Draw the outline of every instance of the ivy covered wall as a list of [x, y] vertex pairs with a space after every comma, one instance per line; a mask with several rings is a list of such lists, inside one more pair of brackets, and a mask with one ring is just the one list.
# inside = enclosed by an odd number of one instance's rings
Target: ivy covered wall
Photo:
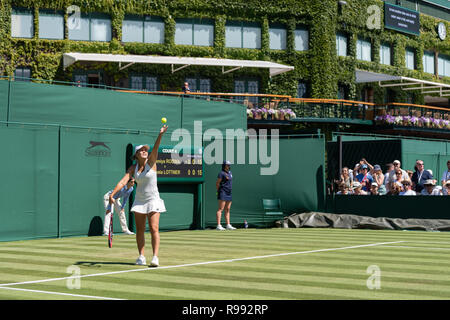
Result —
[[[103, 70], [106, 85], [117, 86], [128, 86], [127, 78], [130, 73], [146, 73], [158, 75], [162, 90], [179, 90], [186, 76], [201, 75], [212, 80], [212, 92], [234, 92], [233, 79], [243, 77], [259, 78], [260, 92], [297, 96], [297, 85], [300, 80], [309, 85], [309, 97], [337, 98], [339, 85], [347, 87], [347, 98], [357, 99], [365, 85], [355, 85], [355, 69], [359, 69], [450, 83], [450, 78], [438, 79], [433, 75], [423, 72], [422, 57], [424, 50], [450, 55], [450, 35], [444, 42], [438, 38], [436, 28], [439, 19], [424, 15], [420, 16], [421, 32], [420, 36], [409, 35], [383, 28], [383, 0], [347, 0], [347, 5], [339, 8], [337, 0], [179, 0], [175, 1], [161, 0], [144, 1], [108, 0], [0, 0], [0, 75], [12, 76], [16, 67], [30, 67], [34, 79], [71, 81], [74, 68]], [[266, 70], [244, 69], [223, 75], [220, 68], [206, 67], [189, 67], [172, 74], [169, 65], [134, 65], [121, 71], [117, 63], [106, 63], [93, 66], [77, 63], [63, 71], [61, 55], [65, 52], [105, 53], [126, 54], [209, 57], [254, 60], [268, 60], [294, 66], [296, 70], [270, 78]], [[39, 26], [38, 15], [39, 9], [49, 9], [65, 11], [69, 5], [78, 5], [83, 12], [107, 13], [111, 16], [112, 38], [111, 42], [69, 41], [67, 26], [64, 40], [49, 40], [39, 39]], [[165, 23], [165, 44], [122, 43], [122, 21], [126, 14], [161, 16]], [[176, 18], [206, 18], [215, 20], [214, 47], [175, 45], [175, 22]], [[242, 49], [225, 47], [225, 24], [227, 20], [237, 20], [259, 22], [262, 30], [261, 49]], [[34, 10], [34, 37], [30, 39], [12, 38], [10, 15], [12, 8], [26, 8]], [[285, 50], [269, 50], [269, 23], [279, 23], [285, 25], [287, 30], [287, 46]], [[372, 42], [372, 62], [356, 60], [356, 40], [360, 36]], [[309, 49], [305, 51], [295, 51], [293, 32], [298, 25], [309, 29]], [[366, 25], [369, 14], [366, 8], [375, 4], [381, 8], [381, 29], [369, 30]], [[348, 35], [348, 57], [336, 56], [336, 32], [343, 32]], [[379, 64], [379, 48], [382, 41], [392, 45], [392, 65]], [[417, 70], [405, 69], [405, 47], [414, 48], [416, 54]], [[374, 97], [377, 103], [383, 102], [386, 90], [375, 86]], [[406, 101], [405, 91], [395, 90], [394, 101]], [[416, 94], [414, 103], [423, 103], [423, 97]], [[443, 21], [446, 25], [450, 34], [450, 22]], [[68, 17], [66, 12], [65, 16], [66, 26]]]

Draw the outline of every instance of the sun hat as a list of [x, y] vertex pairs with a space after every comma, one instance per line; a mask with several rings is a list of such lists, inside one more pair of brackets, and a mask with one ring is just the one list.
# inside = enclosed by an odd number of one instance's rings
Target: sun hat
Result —
[[424, 183], [424, 185], [433, 185], [434, 187], [435, 183], [433, 179], [427, 179]]
[[356, 181], [354, 181], [352, 187], [353, 190], [358, 188], [362, 186], [361, 185], [360, 182]]
[[374, 166], [374, 171], [381, 171], [381, 166], [377, 164], [375, 165]]

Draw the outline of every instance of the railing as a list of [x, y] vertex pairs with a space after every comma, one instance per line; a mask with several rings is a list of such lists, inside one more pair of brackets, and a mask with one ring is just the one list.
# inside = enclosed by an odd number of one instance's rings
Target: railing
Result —
[[341, 119], [359, 120], [368, 122], [373, 121], [378, 125], [404, 126], [411, 127], [419, 127], [450, 130], [450, 109], [438, 107], [401, 103], [388, 103], [379, 105], [369, 102], [335, 99], [293, 98], [288, 95], [256, 94], [244, 93], [191, 92], [187, 93], [168, 91], [147, 91], [101, 85], [92, 85], [61, 81], [10, 77], [0, 76], [0, 80], [23, 80], [35, 82], [82, 87], [90, 86], [96, 88], [108, 89], [123, 92], [158, 95], [175, 96], [212, 101], [220, 101], [241, 104], [247, 107], [247, 118], [254, 120], [277, 120], [310, 119], [337, 120]]

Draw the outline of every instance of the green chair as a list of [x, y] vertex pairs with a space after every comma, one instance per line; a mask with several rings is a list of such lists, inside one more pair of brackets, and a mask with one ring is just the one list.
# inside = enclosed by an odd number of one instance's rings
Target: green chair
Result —
[[279, 199], [262, 199], [262, 202], [264, 211], [263, 220], [264, 224], [266, 224], [266, 218], [270, 219], [270, 221], [268, 221], [273, 223], [276, 220], [283, 218], [283, 213], [281, 210], [281, 200]]

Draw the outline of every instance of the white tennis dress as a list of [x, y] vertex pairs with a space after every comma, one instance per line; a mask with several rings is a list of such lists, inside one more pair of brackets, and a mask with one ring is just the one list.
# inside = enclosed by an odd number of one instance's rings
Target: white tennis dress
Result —
[[166, 210], [164, 202], [160, 197], [159, 192], [157, 186], [157, 174], [155, 170], [151, 169], [147, 163], [144, 169], [139, 175], [138, 170], [138, 164], [136, 164], [134, 175], [135, 180], [137, 184], [136, 190], [135, 197], [131, 211], [138, 213], [145, 214], [152, 212], [165, 212]]

